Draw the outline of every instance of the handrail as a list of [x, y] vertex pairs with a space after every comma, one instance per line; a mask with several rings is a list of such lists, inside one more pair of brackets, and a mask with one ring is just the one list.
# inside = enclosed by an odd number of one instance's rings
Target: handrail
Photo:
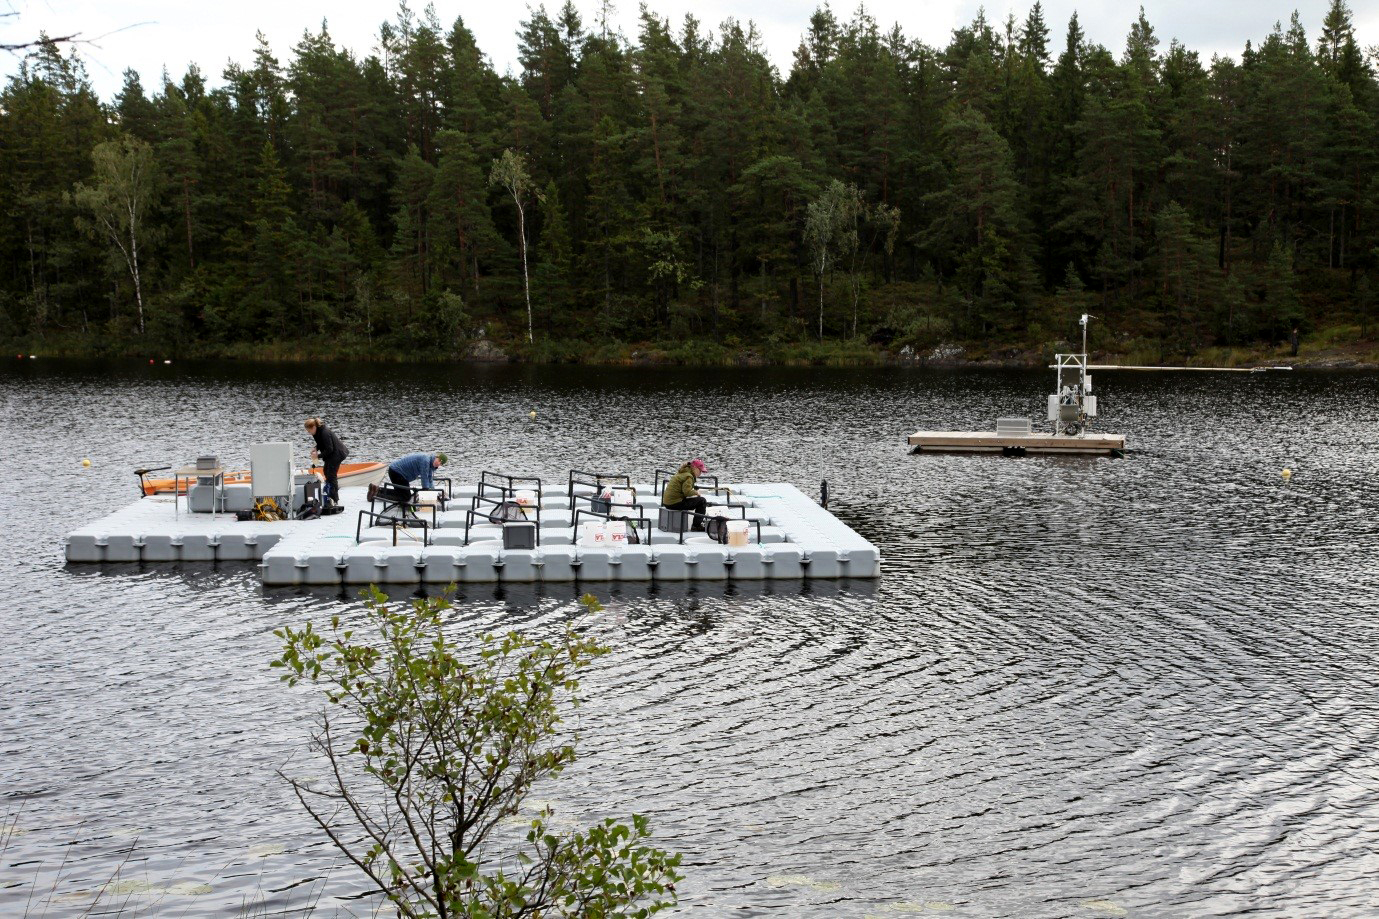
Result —
[[[568, 481], [567, 493], [573, 498], [575, 485], [586, 485], [593, 488], [597, 492], [603, 484], [620, 484], [626, 488], [631, 488], [630, 474], [600, 473], [581, 470], [571, 470]], [[584, 481], [590, 478], [594, 481]]]
[[[399, 508], [416, 513], [425, 508], [430, 508], [434, 521], [437, 505], [421, 502], [420, 497], [423, 492], [436, 491], [441, 510], [445, 510], [446, 496], [439, 487], [430, 489], [409, 485], [405, 486], [390, 482], [381, 483], [370, 503], [371, 511], [375, 503], [382, 503], [381, 513], [386, 515], [391, 508]], [[406, 501], [397, 497], [390, 497], [385, 493], [385, 489], [406, 489], [410, 495]]]
[[[725, 490], [732, 494], [726, 487], [721, 487], [717, 476], [704, 475], [696, 478], [696, 491], [700, 488], [699, 482], [713, 482], [706, 488], [716, 494], [720, 494]], [[653, 490], [658, 498], [664, 494], [660, 479], [664, 476], [667, 481], [679, 473], [658, 469], [654, 473]]]
[[[590, 505], [589, 510], [595, 513], [611, 513], [612, 508], [619, 507], [625, 508], [638, 509], [644, 505], [635, 501], [631, 504], [618, 503], [604, 498], [597, 494], [570, 494], [571, 511], [576, 510], [576, 501], [587, 501]], [[600, 505], [608, 510], [600, 511], [596, 505]]]
[[[524, 476], [514, 476], [486, 470], [481, 472], [478, 487], [478, 494], [483, 495], [487, 489], [496, 489], [505, 494], [514, 494], [518, 489], [515, 483], [535, 483], [538, 505], [544, 501], [542, 480], [538, 477]], [[490, 482], [490, 478], [508, 482], [505, 486], [496, 481]]]

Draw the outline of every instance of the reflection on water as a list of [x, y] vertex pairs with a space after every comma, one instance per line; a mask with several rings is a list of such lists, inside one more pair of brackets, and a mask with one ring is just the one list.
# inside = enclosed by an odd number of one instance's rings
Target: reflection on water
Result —
[[466, 478], [482, 468], [562, 478], [573, 465], [638, 474], [699, 454], [731, 479], [793, 482], [811, 494], [828, 479], [835, 512], [883, 549], [880, 582], [462, 586], [454, 614], [475, 629], [555, 629], [590, 588], [608, 605], [594, 627], [616, 650], [596, 664], [579, 717], [585, 756], [543, 795], [571, 820], [648, 813], [660, 844], [686, 853], [682, 913], [838, 916], [1372, 915], [1379, 912], [1375, 641], [1379, 375], [1099, 375], [1103, 427], [1128, 435], [1128, 459], [905, 456], [902, 437], [914, 428], [987, 428], [998, 415], [1041, 412], [1047, 374], [871, 371], [191, 366], [121, 367], [30, 361], [0, 368], [0, 535], [14, 590], [0, 610], [0, 818], [0, 913], [81, 916], [99, 891], [108, 909], [207, 917], [318, 906], [317, 915], [369, 913], [364, 884], [311, 827], [273, 771], [302, 753], [316, 698], [281, 686], [265, 665], [278, 651], [273, 628], [359, 608], [352, 592], [263, 589], [251, 568], [232, 565], [63, 567], [63, 533], [136, 497], [131, 468], [213, 452], [242, 465], [250, 442], [291, 437], [305, 453], [302, 417], [323, 414], [363, 459], [445, 448]]

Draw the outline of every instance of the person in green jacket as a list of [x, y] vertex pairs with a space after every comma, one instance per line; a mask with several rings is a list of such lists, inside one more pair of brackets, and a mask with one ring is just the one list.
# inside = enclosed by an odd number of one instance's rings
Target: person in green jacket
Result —
[[668, 509], [692, 512], [696, 515], [693, 519], [692, 529], [701, 532], [704, 528], [704, 512], [708, 505], [707, 500], [698, 493], [696, 486], [697, 478], [708, 470], [703, 460], [695, 459], [682, 465], [668, 481], [662, 496], [662, 505]]

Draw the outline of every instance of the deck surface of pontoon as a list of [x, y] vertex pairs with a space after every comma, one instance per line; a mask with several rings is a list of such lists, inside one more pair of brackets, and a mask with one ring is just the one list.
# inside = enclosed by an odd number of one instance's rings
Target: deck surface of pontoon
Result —
[[[189, 562], [256, 563], [265, 585], [447, 584], [452, 582], [619, 581], [875, 578], [881, 574], [877, 548], [793, 485], [780, 483], [731, 485], [731, 502], [745, 519], [754, 521], [748, 546], [723, 545], [697, 533], [666, 532], [656, 526], [658, 507], [651, 486], [638, 486], [642, 513], [653, 522], [642, 543], [623, 547], [580, 545], [572, 521], [571, 497], [563, 486], [544, 490], [540, 500], [540, 545], [533, 549], [505, 549], [502, 525], [482, 521], [465, 537], [465, 517], [476, 491], [474, 486], [456, 487], [451, 509], [438, 514], [439, 526], [428, 531], [365, 526], [356, 541], [359, 509], [369, 507], [363, 488], [342, 488], [343, 514], [308, 520], [238, 521], [233, 514], [176, 512], [171, 495], [148, 497], [68, 534], [65, 549], [68, 562], [91, 564]], [[578, 497], [574, 503], [587, 508], [587, 499]]]

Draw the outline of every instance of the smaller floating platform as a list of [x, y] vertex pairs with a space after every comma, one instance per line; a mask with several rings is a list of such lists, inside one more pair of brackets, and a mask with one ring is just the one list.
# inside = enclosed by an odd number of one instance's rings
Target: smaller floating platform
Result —
[[1000, 453], [1008, 455], [1043, 454], [1087, 454], [1112, 455], [1125, 449], [1125, 435], [1087, 433], [1075, 435], [1035, 433], [949, 432], [920, 431], [909, 435], [908, 442], [915, 452], [955, 452]]

